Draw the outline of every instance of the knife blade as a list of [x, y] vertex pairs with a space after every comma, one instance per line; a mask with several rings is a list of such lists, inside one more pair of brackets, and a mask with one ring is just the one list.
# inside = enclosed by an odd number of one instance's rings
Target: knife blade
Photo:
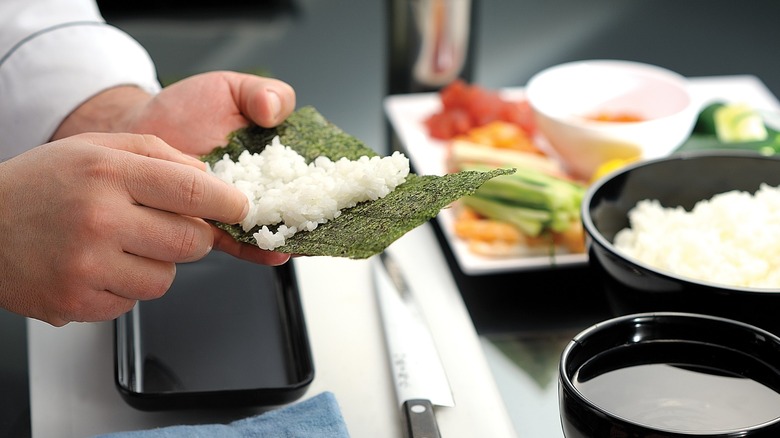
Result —
[[455, 405], [450, 386], [430, 331], [397, 262], [388, 253], [384, 252], [373, 258], [372, 265], [375, 291], [382, 321], [396, 395], [405, 421], [406, 433], [409, 438], [441, 438], [434, 411], [433, 405], [453, 407]]

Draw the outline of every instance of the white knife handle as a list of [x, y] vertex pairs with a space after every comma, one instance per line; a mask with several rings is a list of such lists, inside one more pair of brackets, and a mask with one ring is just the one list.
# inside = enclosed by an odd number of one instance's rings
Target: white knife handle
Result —
[[433, 406], [429, 400], [419, 399], [405, 401], [402, 407], [404, 416], [406, 420], [406, 436], [409, 438], [441, 438], [434, 413]]

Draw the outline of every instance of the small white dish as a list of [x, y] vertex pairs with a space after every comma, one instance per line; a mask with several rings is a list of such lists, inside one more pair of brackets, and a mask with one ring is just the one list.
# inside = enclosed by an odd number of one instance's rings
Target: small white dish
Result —
[[[672, 71], [653, 65], [621, 60], [591, 60], [567, 63], [551, 67], [536, 74], [529, 81], [526, 89], [528, 100], [535, 113], [538, 128], [569, 170], [578, 177], [588, 180], [603, 163], [613, 159], [652, 159], [667, 155], [688, 138], [700, 109], [690, 94], [687, 79]], [[594, 120], [601, 115], [613, 116], [630, 115], [638, 117], [640, 121], [610, 121]]]

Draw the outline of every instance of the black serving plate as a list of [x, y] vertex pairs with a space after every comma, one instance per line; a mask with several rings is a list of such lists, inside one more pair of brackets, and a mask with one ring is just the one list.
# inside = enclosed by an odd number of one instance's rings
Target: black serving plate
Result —
[[249, 263], [218, 252], [213, 252], [203, 260], [178, 266], [176, 280], [165, 296], [157, 300], [141, 302], [130, 312], [117, 319], [115, 325], [115, 377], [118, 390], [127, 403], [138, 409], [147, 410], [273, 406], [291, 402], [302, 396], [314, 377], [313, 362], [292, 261], [278, 268]]

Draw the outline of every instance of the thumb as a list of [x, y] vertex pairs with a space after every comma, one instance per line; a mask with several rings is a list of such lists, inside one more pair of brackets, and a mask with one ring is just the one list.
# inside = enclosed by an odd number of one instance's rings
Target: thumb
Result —
[[264, 127], [271, 127], [279, 125], [292, 113], [296, 104], [296, 98], [294, 90], [290, 85], [280, 80], [239, 73], [227, 74], [226, 78], [233, 95], [237, 96], [236, 101], [240, 112], [255, 123]]

